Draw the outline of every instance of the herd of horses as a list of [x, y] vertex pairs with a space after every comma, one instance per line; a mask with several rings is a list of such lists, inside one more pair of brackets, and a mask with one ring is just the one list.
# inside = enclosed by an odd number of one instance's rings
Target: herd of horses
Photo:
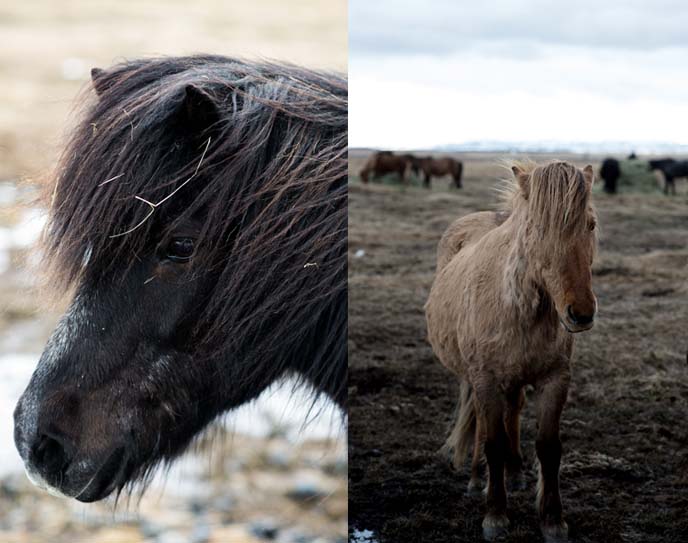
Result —
[[[675, 181], [680, 178], [684, 178], [688, 179], [688, 160], [676, 160], [672, 158], [648, 159], [648, 171], [654, 171], [661, 172], [664, 179], [664, 190], [665, 194], [669, 194], [676, 195], [676, 188]], [[617, 191], [618, 180], [621, 175], [621, 168], [618, 160], [610, 157], [605, 159], [602, 163], [600, 171], [600, 176], [604, 181], [604, 191], [610, 194], [615, 194]], [[632, 160], [638, 159], [634, 152], [627, 159]]]
[[419, 157], [412, 154], [396, 154], [390, 151], [379, 151], [374, 153], [369, 157], [360, 173], [361, 180], [367, 184], [371, 178], [376, 179], [388, 174], [395, 174], [402, 184], [407, 184], [409, 171], [418, 176], [422, 173], [424, 186], [429, 189], [432, 177], [451, 176], [453, 184], [457, 189], [462, 187], [462, 181], [463, 163], [451, 157], [439, 157], [425, 156]]
[[[409, 153], [399, 154], [387, 150], [371, 153], [359, 174], [361, 179], [365, 183], [390, 174], [395, 175], [402, 184], [408, 184], [410, 171], [417, 177], [422, 174], [424, 188], [431, 188], [431, 180], [433, 176], [439, 177], [447, 175], [451, 176], [455, 188], [462, 188], [463, 163], [455, 158], [447, 157], [417, 156]], [[676, 188], [675, 181], [680, 178], [688, 178], [688, 160], [676, 160], [672, 158], [648, 160], [648, 170], [661, 172], [664, 180], [664, 193], [676, 195]], [[604, 182], [603, 190], [610, 194], [615, 194], [618, 189], [618, 181], [621, 176], [621, 168], [619, 160], [609, 157], [604, 159], [600, 168], [600, 176]], [[636, 160], [638, 156], [634, 153], [628, 156], [628, 160]]]

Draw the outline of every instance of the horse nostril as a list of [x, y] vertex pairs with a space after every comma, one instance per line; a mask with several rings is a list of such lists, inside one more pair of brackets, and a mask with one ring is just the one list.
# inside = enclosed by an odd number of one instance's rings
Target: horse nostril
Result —
[[594, 314], [585, 315], [577, 314], [573, 311], [572, 306], [569, 305], [567, 308], [567, 312], [568, 316], [573, 323], [579, 325], [586, 325], [592, 323], [594, 319]]
[[64, 439], [56, 435], [41, 434], [32, 447], [31, 462], [44, 475], [54, 474], [62, 471], [68, 466], [70, 459], [65, 447]]

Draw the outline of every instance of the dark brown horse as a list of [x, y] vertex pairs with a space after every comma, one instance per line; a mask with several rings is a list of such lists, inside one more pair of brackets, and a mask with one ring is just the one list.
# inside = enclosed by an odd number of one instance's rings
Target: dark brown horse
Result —
[[432, 176], [440, 176], [450, 175], [456, 188], [461, 188], [462, 184], [461, 180], [463, 168], [462, 162], [450, 157], [442, 157], [438, 158], [430, 157], [419, 159], [419, 166], [424, 175], [424, 186], [430, 189]]
[[427, 159], [431, 159], [430, 156], [423, 157], [419, 157], [412, 154], [405, 154], [401, 155], [406, 159], [409, 164], [411, 170], [415, 176], [419, 176], [422, 166], [423, 161]]
[[374, 153], [369, 157], [360, 173], [360, 177], [364, 183], [368, 183], [372, 178], [373, 180], [388, 174], [396, 174], [402, 183], [406, 183], [406, 173], [410, 164], [409, 155], [397, 155], [390, 151], [380, 151]]
[[92, 73], [94, 91], [86, 97], [82, 120], [71, 135], [48, 192], [49, 220], [45, 234], [44, 254], [56, 294], [74, 292], [71, 303], [48, 342], [30, 382], [15, 410], [15, 441], [30, 478], [40, 487], [85, 502], [98, 500], [136, 480], [145, 482], [157, 464], [171, 462], [215, 417], [258, 396], [269, 384], [291, 374], [346, 408], [347, 338], [347, 82], [341, 76], [271, 63], [252, 63], [224, 57], [204, 56], [132, 61]]

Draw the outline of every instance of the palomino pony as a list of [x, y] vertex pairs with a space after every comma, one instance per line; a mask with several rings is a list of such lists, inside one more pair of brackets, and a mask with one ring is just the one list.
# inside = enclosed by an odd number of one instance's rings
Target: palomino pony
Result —
[[58, 324], [15, 411], [15, 441], [31, 480], [52, 492], [90, 503], [139, 480], [146, 483], [155, 465], [173, 460], [215, 417], [250, 400], [282, 376], [294, 375], [345, 409], [347, 365], [346, 341], [347, 323], [347, 82], [337, 75], [270, 63], [253, 63], [213, 56], [137, 60], [92, 72], [93, 87], [82, 120], [71, 135], [49, 191], [50, 210], [43, 251], [55, 291], [73, 293], [71, 304]]
[[461, 180], [463, 168], [462, 162], [450, 157], [442, 157], [438, 158], [430, 157], [419, 159], [419, 166], [424, 175], [424, 186], [430, 189], [432, 176], [440, 176], [450, 175], [456, 188], [461, 188], [462, 184]]
[[542, 531], [548, 541], [565, 541], [567, 536], [559, 492], [559, 468], [561, 453], [559, 422], [569, 387], [573, 334], [592, 328], [597, 303], [591, 287], [591, 266], [596, 245], [595, 214], [590, 202], [594, 174], [591, 165], [582, 170], [562, 161], [543, 165], [514, 165], [515, 180], [509, 183], [503, 212], [476, 212], [454, 222], [440, 239], [436, 277], [426, 307], [429, 340], [439, 360], [461, 380], [459, 415], [445, 447], [453, 449], [455, 467], [460, 467], [473, 439], [473, 469], [468, 492], [478, 489], [482, 444], [488, 465], [487, 513], [483, 523], [483, 535], [488, 541], [504, 535], [508, 528], [505, 470], [517, 487], [523, 485], [519, 417], [524, 401], [524, 386], [533, 384], [538, 392], [536, 450], [540, 465], [537, 504]]

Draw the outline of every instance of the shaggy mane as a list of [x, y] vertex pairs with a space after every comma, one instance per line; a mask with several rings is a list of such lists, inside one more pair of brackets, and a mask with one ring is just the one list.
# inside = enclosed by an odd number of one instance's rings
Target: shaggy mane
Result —
[[528, 219], [542, 228], [557, 231], [564, 231], [572, 234], [588, 228], [588, 219], [595, 214], [590, 201], [590, 191], [586, 187], [582, 171], [568, 162], [554, 161], [540, 165], [530, 160], [509, 162], [508, 168], [517, 167], [528, 175], [528, 194], [526, 199], [520, 185], [513, 175], [503, 181], [503, 186], [499, 189], [503, 210], [510, 212], [523, 207], [527, 210]]
[[[248, 62], [216, 55], [128, 61], [93, 76], [98, 93], [89, 88], [82, 100], [81, 120], [72, 133], [46, 193], [50, 210], [43, 242], [44, 264], [55, 292], [68, 292], [84, 280], [116, 281], [123, 264], [131, 266], [139, 254], [149, 254], [164, 242], [165, 234], [181, 221], [203, 217], [197, 243], [199, 252], [192, 265], [194, 274], [211, 273], [218, 279], [196, 331], [199, 356], [220, 357], [232, 352], [246, 370], [236, 378], [249, 381], [263, 370], [278, 374], [288, 361], [301, 360], [310, 383], [321, 384], [343, 403], [346, 383], [347, 115], [347, 84], [344, 76], [268, 62]], [[187, 159], [180, 164], [180, 146], [171, 127], [189, 85], [213, 105], [219, 117], [195, 137]]]

